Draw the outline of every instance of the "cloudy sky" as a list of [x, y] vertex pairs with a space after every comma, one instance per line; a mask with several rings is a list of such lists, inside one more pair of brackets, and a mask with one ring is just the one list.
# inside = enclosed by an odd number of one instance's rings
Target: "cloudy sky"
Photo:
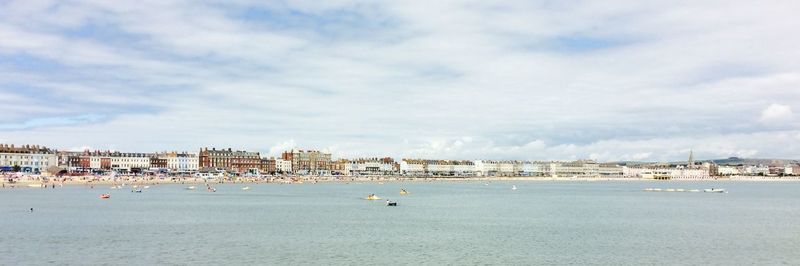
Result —
[[145, 152], [160, 150], [196, 151], [203, 146], [255, 150], [272, 156], [290, 147], [330, 150], [336, 157], [379, 156], [461, 159], [576, 159], [664, 161], [686, 159], [691, 148], [699, 159], [727, 157], [800, 158], [800, 11], [800, 1], [381, 1], [249, 1], [245, 0], [203, 1], [0, 0], [0, 143], [40, 144], [61, 149], [85, 148]]

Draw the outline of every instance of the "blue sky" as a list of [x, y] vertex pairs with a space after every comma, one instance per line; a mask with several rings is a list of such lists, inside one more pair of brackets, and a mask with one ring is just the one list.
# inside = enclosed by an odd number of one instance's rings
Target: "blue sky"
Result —
[[743, 157], [800, 158], [800, 66], [800, 37], [794, 34], [800, 25], [792, 11], [800, 9], [797, 1], [774, 1], [756, 4], [746, 1], [659, 2], [623, 1], [600, 2], [586, 1], [246, 1], [27, 1], [0, 2], [0, 143], [40, 144], [63, 149], [109, 149], [143, 152], [162, 150], [196, 151], [203, 146], [255, 150], [271, 156], [291, 147], [328, 150], [338, 157], [381, 156], [468, 159], [570, 160], [574, 159], [666, 161], [684, 159], [692, 148], [698, 158]]

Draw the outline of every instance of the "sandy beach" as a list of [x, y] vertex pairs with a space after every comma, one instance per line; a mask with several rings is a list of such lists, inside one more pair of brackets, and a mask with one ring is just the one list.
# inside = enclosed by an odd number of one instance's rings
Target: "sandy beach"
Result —
[[800, 177], [746, 176], [722, 177], [703, 179], [680, 179], [660, 180], [636, 178], [585, 178], [545, 177], [422, 177], [400, 176], [364, 176], [360, 177], [346, 176], [284, 176], [209, 178], [204, 178], [188, 176], [170, 177], [140, 176], [89, 176], [51, 177], [32, 175], [4, 175], [0, 181], [2, 188], [33, 188], [71, 186], [105, 186], [128, 185], [195, 184], [217, 183], [252, 184], [311, 184], [323, 182], [354, 183], [369, 182], [373, 183], [392, 182], [512, 182], [516, 181], [523, 182], [599, 182], [604, 181], [627, 182], [651, 182], [655, 183], [673, 181], [699, 182], [708, 181], [758, 182], [800, 182]]

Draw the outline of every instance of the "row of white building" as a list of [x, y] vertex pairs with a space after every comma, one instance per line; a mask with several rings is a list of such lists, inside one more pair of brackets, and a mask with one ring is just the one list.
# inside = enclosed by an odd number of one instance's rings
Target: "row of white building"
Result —
[[581, 160], [569, 162], [502, 161], [481, 160], [469, 161], [428, 160], [404, 159], [400, 164], [399, 174], [406, 176], [439, 176], [444, 177], [448, 176], [505, 177], [513, 177], [517, 176], [530, 177], [575, 178], [624, 178], [679, 179], [700, 179], [709, 177], [709, 169], [700, 167], [691, 169], [679, 168], [669, 168], [653, 166], [643, 166], [631, 167], [605, 163], [601, 163], [591, 160]]

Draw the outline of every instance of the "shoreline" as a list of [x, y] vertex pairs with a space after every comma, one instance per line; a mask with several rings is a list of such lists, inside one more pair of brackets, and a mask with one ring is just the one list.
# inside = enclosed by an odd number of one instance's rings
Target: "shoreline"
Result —
[[33, 178], [18, 180], [12, 183], [8, 182], [8, 177], [4, 177], [0, 182], [3, 188], [37, 188], [57, 186], [105, 186], [128, 185], [186, 185], [209, 184], [304, 184], [327, 183], [387, 183], [462, 182], [633, 182], [654, 183], [677, 182], [800, 182], [800, 177], [781, 178], [773, 177], [742, 177], [707, 179], [672, 179], [664, 180], [633, 178], [563, 178], [541, 177], [414, 177], [391, 176], [371, 177], [334, 177], [330, 176], [316, 177], [307, 177], [287, 176], [287, 177], [257, 178], [221, 179], [206, 179], [197, 177], [187, 177], [174, 179], [170, 178], [161, 179], [155, 178], [129, 177], [119, 177], [115, 180], [105, 177], [80, 177], [80, 179], [54, 180], [42, 181], [41, 179]]

